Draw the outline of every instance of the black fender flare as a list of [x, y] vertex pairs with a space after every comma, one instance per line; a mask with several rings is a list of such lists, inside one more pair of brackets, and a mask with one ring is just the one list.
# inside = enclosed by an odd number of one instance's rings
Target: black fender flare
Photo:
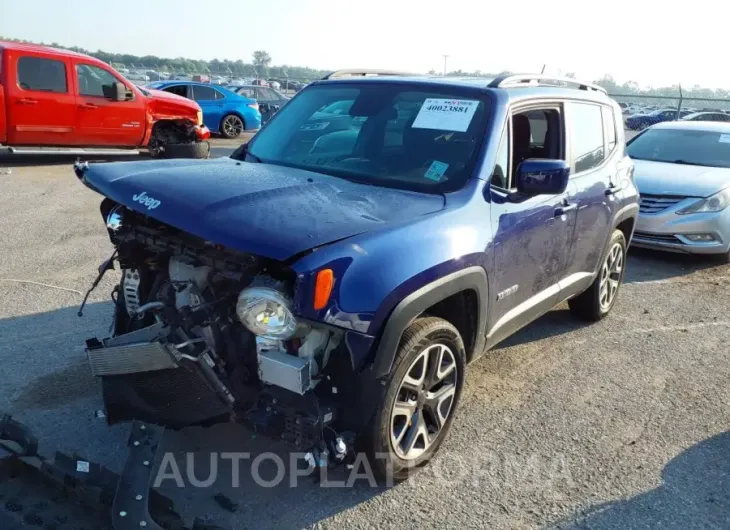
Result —
[[[639, 206], [638, 202], [633, 202], [624, 206], [618, 211], [614, 217], [613, 225], [613, 229], [617, 229], [618, 225], [627, 219], [632, 218], [634, 219], [634, 229], [639, 215]], [[631, 242], [627, 239], [627, 245]]]
[[478, 313], [474, 351], [476, 355], [484, 348], [486, 334], [488, 299], [488, 289], [487, 274], [483, 267], [473, 266], [455, 272], [438, 279], [420, 288], [404, 298], [394, 309], [387, 321], [378, 343], [373, 365], [374, 376], [380, 378], [390, 373], [398, 346], [403, 333], [413, 320], [433, 305], [457, 293], [468, 290], [476, 292]]

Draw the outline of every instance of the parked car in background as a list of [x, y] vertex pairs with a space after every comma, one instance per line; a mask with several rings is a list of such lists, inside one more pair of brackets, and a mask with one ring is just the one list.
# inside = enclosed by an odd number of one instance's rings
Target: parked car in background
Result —
[[206, 141], [211, 132], [203, 125], [201, 107], [194, 102], [162, 92], [140, 88], [102, 61], [83, 54], [43, 46], [0, 41], [0, 142], [11, 152], [35, 154], [49, 152], [88, 153], [92, 149], [108, 151], [123, 149], [131, 151], [146, 147], [153, 156], [204, 158], [208, 156], [209, 147]]
[[709, 121], [726, 122], [730, 121], [730, 115], [723, 112], [697, 112], [688, 114], [681, 118], [681, 121]]
[[[625, 125], [628, 129], [635, 130], [642, 130], [657, 123], [673, 120], [677, 118], [677, 109], [666, 108], [668, 109], [663, 109], [655, 110], [645, 114], [638, 114], [627, 117], [625, 121]], [[680, 111], [680, 117], [687, 114], [687, 111]]]
[[277, 90], [281, 88], [281, 84], [278, 80], [274, 80], [270, 79], [268, 81], [269, 86], [274, 89], [278, 89]]
[[149, 82], [150, 80], [150, 76], [145, 73], [139, 72], [130, 72], [126, 77], [130, 80], [144, 82]]
[[252, 85], [261, 86], [269, 86], [268, 82], [266, 80], [260, 79], [254, 79], [251, 83]]
[[259, 109], [262, 115], [262, 122], [265, 123], [282, 107], [291, 99], [272, 88], [253, 85], [243, 85], [241, 86], [229, 86], [227, 87], [238, 94], [248, 98], [256, 100], [259, 104]]
[[[638, 194], [632, 179], [633, 162], [626, 156], [620, 109], [599, 86], [537, 75], [507, 76], [491, 80], [375, 76], [341, 79], [335, 73], [310, 85], [280, 111], [279, 116], [230, 157], [205, 162], [94, 164], [75, 168], [82, 183], [104, 195], [100, 210], [122, 265], [111, 338], [86, 340], [88, 362], [101, 381], [108, 422], [139, 420], [178, 427], [233, 421], [248, 424], [256, 432], [313, 452], [313, 465], [326, 467], [356, 456], [355, 448], [368, 456], [368, 465], [381, 479], [404, 479], [436, 454], [452, 425], [465, 384], [467, 364], [564, 300], [576, 318], [594, 322], [606, 317], [615, 305], [627, 267], [626, 252], [638, 211]], [[358, 120], [352, 131], [308, 126], [322, 113]]]
[[640, 212], [632, 245], [676, 252], [717, 255], [725, 262], [730, 262], [730, 162], [730, 123], [697, 122], [680, 120], [656, 125], [638, 135], [628, 142], [627, 150], [635, 165], [635, 180], [641, 196]]
[[150, 83], [148, 87], [177, 95], [193, 100], [199, 104], [203, 113], [203, 122], [211, 131], [215, 131], [227, 138], [234, 138], [238, 136], [244, 131], [256, 130], [260, 128], [262, 123], [258, 103], [253, 99], [238, 94], [221, 86], [204, 83], [172, 81]]

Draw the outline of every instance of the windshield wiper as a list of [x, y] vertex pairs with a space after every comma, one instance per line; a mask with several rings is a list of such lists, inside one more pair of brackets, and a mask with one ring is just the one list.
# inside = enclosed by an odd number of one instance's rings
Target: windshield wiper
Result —
[[263, 160], [259, 157], [250, 152], [248, 148], [248, 143], [242, 145], [231, 154], [231, 158], [236, 160], [245, 161], [247, 156], [254, 162], [259, 163], [263, 163]]

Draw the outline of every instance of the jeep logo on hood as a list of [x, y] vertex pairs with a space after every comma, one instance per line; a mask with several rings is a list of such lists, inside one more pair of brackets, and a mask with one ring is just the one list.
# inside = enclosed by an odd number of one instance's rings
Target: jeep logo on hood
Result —
[[133, 195], [133, 200], [147, 207], [148, 210], [152, 210], [158, 207], [162, 202], [149, 196], [144, 191], [139, 194]]

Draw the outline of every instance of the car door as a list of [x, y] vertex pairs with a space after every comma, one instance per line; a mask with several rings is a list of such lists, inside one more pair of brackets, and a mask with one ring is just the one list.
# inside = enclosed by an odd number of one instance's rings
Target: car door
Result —
[[570, 265], [566, 279], [563, 285], [564, 297], [581, 292], [588, 287], [601, 259], [617, 206], [615, 194], [619, 186], [617, 179], [619, 156], [613, 156], [624, 147], [618, 145], [614, 107], [585, 102], [571, 102], [566, 108], [566, 119], [568, 124], [571, 168], [571, 178], [575, 191], [575, 201], [578, 205], [575, 239], [569, 261]]
[[488, 344], [494, 344], [550, 309], [558, 300], [560, 290], [559, 283], [566, 271], [574, 230], [576, 213], [570, 188], [560, 195], [541, 195], [525, 197], [516, 193], [515, 176], [520, 163], [529, 158], [552, 158], [565, 159], [566, 148], [563, 106], [557, 103], [553, 105], [513, 109], [509, 124], [501, 139], [498, 160], [490, 187], [490, 212], [494, 241], [494, 264], [490, 287], [493, 293]]
[[10, 69], [9, 76], [16, 75], [16, 82], [6, 87], [7, 122], [8, 129], [7, 142], [12, 145], [36, 145], [69, 146], [78, 145], [80, 141], [76, 129], [76, 100], [73, 90], [70, 58], [58, 55], [32, 55], [22, 54], [9, 54], [9, 60], [6, 68]]
[[220, 127], [220, 121], [224, 114], [225, 99], [222, 94], [210, 86], [199, 84], [190, 85], [192, 98], [201, 106], [204, 124], [212, 131], [218, 131]]
[[[79, 60], [75, 62], [75, 67], [77, 98], [77, 123], [79, 134], [85, 145], [129, 147], [139, 146], [142, 142], [145, 130], [145, 117], [146, 103], [139, 94], [135, 93], [127, 83], [108, 69]], [[127, 98], [123, 101], [116, 101], [104, 96], [105, 87], [118, 82], [124, 83], [127, 88]]]

